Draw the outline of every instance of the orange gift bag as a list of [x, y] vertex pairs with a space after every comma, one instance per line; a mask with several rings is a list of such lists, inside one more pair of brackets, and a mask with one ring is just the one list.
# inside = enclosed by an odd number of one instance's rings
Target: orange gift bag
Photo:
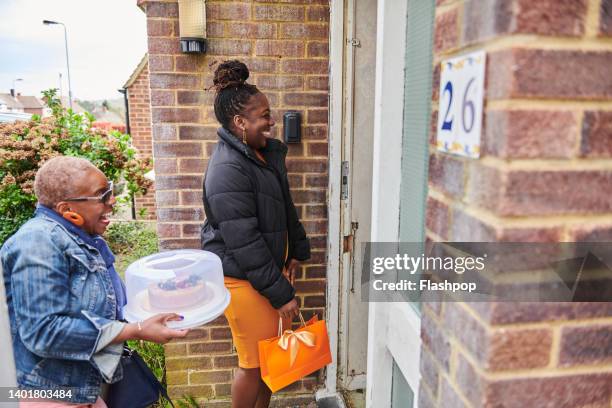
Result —
[[305, 323], [300, 312], [302, 327], [296, 330], [282, 330], [282, 319], [279, 319], [279, 336], [258, 342], [261, 377], [270, 389], [275, 392], [317, 370], [331, 363], [331, 355], [326, 325], [324, 320], [319, 321], [316, 316]]

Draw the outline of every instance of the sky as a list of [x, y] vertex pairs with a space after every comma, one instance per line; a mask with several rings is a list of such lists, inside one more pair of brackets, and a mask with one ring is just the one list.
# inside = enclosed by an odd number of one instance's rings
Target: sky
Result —
[[[44, 19], [65, 23], [67, 30], [72, 94], [74, 99], [96, 100], [122, 98], [117, 90], [123, 86], [146, 52], [146, 16], [136, 5], [136, 0], [0, 0], [0, 93], [8, 93], [15, 82], [18, 93], [39, 96], [43, 89], [60, 88], [60, 73], [62, 77], [61, 86], [63, 95], [68, 96], [68, 84], [64, 35], [62, 25], [42, 25]], [[14, 82], [18, 77], [24, 80]]]

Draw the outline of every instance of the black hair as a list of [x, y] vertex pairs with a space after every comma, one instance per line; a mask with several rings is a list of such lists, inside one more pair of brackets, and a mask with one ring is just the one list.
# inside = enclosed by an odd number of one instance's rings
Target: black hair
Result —
[[249, 70], [245, 64], [237, 60], [229, 60], [220, 64], [215, 71], [213, 82], [213, 87], [216, 91], [214, 106], [215, 115], [220, 124], [228, 130], [234, 116], [242, 114], [246, 105], [251, 97], [260, 92], [255, 85], [245, 83], [249, 76]]

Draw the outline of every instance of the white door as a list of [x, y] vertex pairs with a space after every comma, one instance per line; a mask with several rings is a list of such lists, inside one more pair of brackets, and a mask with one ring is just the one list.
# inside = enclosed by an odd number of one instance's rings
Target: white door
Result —
[[[427, 162], [431, 96], [432, 62], [431, 58], [434, 9], [434, 0], [380, 0], [378, 6], [375, 115], [373, 169], [372, 220], [371, 242], [422, 242], [424, 238], [424, 215], [427, 181]], [[369, 303], [367, 388], [366, 393], [367, 407], [409, 408], [417, 405], [420, 376], [419, 361], [421, 344], [420, 335], [420, 313], [418, 305], [406, 302]]]
[[339, 294], [339, 358], [338, 381], [341, 388], [350, 390], [364, 389], [366, 382], [367, 354], [367, 326], [368, 304], [361, 299], [361, 243], [369, 241], [370, 233], [372, 182], [372, 150], [374, 122], [374, 96], [376, 41], [376, 18], [377, 4], [376, 0], [350, 0], [346, 3], [344, 54], [345, 68], [344, 72], [342, 160], [343, 176], [341, 196], [341, 243], [342, 253], [340, 259], [341, 280]]

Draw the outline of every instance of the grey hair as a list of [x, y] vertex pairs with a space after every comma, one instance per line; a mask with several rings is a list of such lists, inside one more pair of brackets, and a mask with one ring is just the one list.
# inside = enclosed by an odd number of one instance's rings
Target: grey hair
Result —
[[36, 173], [34, 184], [34, 191], [39, 203], [50, 208], [54, 208], [56, 204], [66, 199], [75, 197], [77, 193], [77, 187], [75, 181], [84, 175], [87, 171], [96, 170], [98, 169], [88, 160], [81, 158], [66, 156], [58, 156], [47, 161]]

